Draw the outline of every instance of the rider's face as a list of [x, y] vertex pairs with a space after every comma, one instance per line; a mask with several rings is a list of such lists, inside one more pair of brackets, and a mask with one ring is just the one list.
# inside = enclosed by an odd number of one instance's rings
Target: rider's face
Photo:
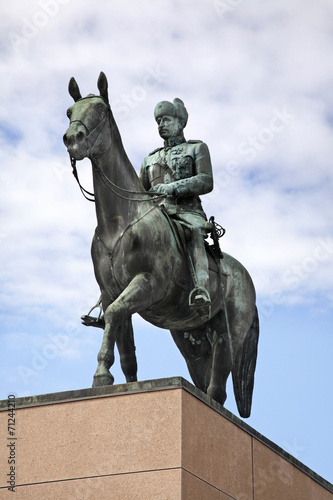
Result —
[[183, 129], [183, 127], [178, 117], [174, 117], [167, 115], [163, 115], [165, 116], [158, 117], [157, 120], [158, 129], [160, 136], [164, 139], [166, 139], [177, 136]]

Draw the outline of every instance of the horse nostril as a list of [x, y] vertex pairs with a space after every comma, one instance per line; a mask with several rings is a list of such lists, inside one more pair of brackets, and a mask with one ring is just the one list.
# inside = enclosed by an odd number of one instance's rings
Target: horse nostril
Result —
[[64, 135], [63, 137], [63, 141], [66, 147], [73, 146], [81, 142], [85, 139], [85, 135], [83, 131], [79, 131], [75, 133], [71, 132], [73, 133], [67, 131]]
[[78, 142], [82, 142], [84, 138], [84, 133], [81, 131], [79, 131], [76, 135], [75, 137]]

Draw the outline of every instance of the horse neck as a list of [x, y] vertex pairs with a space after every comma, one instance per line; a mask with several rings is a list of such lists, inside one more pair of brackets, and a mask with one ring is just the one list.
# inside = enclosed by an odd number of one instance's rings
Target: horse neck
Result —
[[152, 202], [146, 201], [138, 201], [138, 199], [145, 199], [145, 197], [137, 193], [145, 192], [138, 177], [129, 160], [123, 146], [120, 135], [115, 124], [112, 132], [112, 143], [110, 149], [97, 160], [99, 169], [103, 172], [102, 176], [96, 168], [93, 168], [93, 177], [96, 206], [96, 212], [99, 236], [104, 239], [105, 243], [112, 243], [128, 225], [142, 214], [144, 210], [149, 210]]

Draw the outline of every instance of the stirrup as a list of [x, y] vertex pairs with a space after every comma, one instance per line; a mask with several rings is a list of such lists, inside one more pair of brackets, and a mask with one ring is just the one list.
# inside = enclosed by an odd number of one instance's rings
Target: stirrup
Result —
[[203, 287], [196, 287], [190, 292], [189, 299], [189, 306], [197, 308], [206, 307], [211, 305], [211, 301], [210, 296], [207, 290]]
[[85, 326], [89, 326], [96, 327], [104, 329], [105, 327], [105, 325], [104, 316], [98, 317], [98, 318], [87, 315], [83, 315], [81, 316], [82, 324]]
[[194, 308], [201, 318], [205, 322], [209, 320], [211, 316], [211, 301], [210, 296], [207, 290], [203, 287], [195, 287], [191, 292], [189, 298], [189, 307]]
[[[87, 315], [85, 315], [81, 316], [82, 324], [86, 326], [92, 326], [102, 328], [104, 329], [105, 325], [104, 317], [102, 313], [102, 304], [101, 297], [96, 304], [89, 311]], [[91, 312], [97, 308], [99, 309], [99, 313], [97, 318], [92, 316], [90, 316]]]

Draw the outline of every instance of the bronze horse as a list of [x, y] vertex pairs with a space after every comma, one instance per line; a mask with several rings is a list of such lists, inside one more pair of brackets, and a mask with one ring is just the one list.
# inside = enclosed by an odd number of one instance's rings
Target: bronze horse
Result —
[[209, 252], [210, 271], [209, 290], [212, 299], [211, 318], [205, 323], [189, 304], [189, 294], [193, 286], [186, 250], [182, 238], [163, 208], [165, 196], [153, 195], [145, 191], [125, 152], [108, 100], [108, 86], [106, 76], [101, 72], [98, 81], [99, 96], [90, 94], [83, 99], [74, 77], [69, 82], [69, 92], [75, 102], [67, 111], [71, 123], [64, 137], [64, 142], [70, 155], [75, 172], [75, 161], [88, 157], [92, 164], [97, 225], [92, 244], [92, 254], [95, 276], [100, 288], [105, 324], [102, 345], [98, 355], [98, 365], [94, 378], [93, 387], [112, 384], [114, 379], [109, 370], [114, 362], [114, 348], [116, 343], [119, 351], [121, 367], [128, 383], [137, 380], [137, 366], [131, 316], [137, 312], [147, 321], [158, 327], [169, 329], [175, 342], [185, 359], [192, 379], [197, 387], [223, 405], [226, 398], [226, 381], [231, 371], [235, 396], [240, 416], [246, 417], [250, 416], [259, 330], [258, 316], [255, 300], [255, 291], [251, 278], [246, 270], [236, 259], [225, 253], [221, 261]]

